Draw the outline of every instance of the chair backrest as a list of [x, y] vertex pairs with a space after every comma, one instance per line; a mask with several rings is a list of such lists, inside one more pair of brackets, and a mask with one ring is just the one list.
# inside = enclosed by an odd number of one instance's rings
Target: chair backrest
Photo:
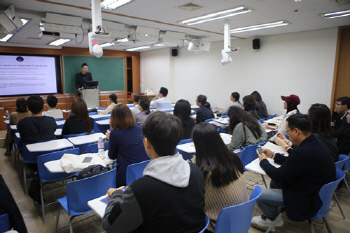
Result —
[[87, 203], [91, 200], [105, 195], [109, 188], [116, 188], [116, 169], [114, 169], [109, 171], [90, 177], [84, 179], [73, 181], [68, 183], [66, 187], [66, 191], [68, 210], [69, 215], [74, 215], [74, 212], [85, 212], [91, 209], [90, 208]]
[[73, 173], [68, 173], [64, 172], [60, 173], [52, 173], [43, 165], [47, 162], [55, 160], [59, 160], [65, 154], [79, 154], [79, 148], [75, 148], [73, 149], [64, 150], [60, 151], [51, 153], [44, 154], [40, 156], [37, 157], [37, 161], [39, 174], [40, 182], [52, 182], [60, 180], [71, 177]]
[[88, 115], [97, 115], [99, 113], [97, 112], [89, 112]]
[[128, 166], [126, 172], [126, 185], [129, 185], [136, 180], [142, 177], [143, 177], [143, 172], [145, 168], [150, 162], [152, 160], [147, 160], [141, 162], [129, 165]]
[[[176, 149], [176, 153], [180, 153], [182, 156], [184, 160], [188, 160], [192, 159], [193, 155], [193, 153], [189, 153]], [[192, 142], [192, 139], [185, 139], [181, 140], [178, 144], [179, 145], [187, 143]]]
[[335, 161], [335, 165], [337, 168], [342, 170], [344, 166], [347, 162], [349, 160], [349, 156], [348, 156], [344, 154], [340, 154], [339, 157], [339, 159], [336, 163]]
[[[87, 153], [98, 153], [98, 144], [92, 144], [88, 146], [86, 152]], [[104, 150], [108, 150], [109, 146], [109, 141], [105, 141], [107, 142], [104, 142]]]
[[341, 180], [344, 179], [345, 175], [344, 171], [341, 170], [337, 168], [336, 171], [336, 180], [327, 184], [323, 185], [319, 192], [319, 195], [323, 203], [317, 214], [312, 218], [314, 219], [320, 219], [327, 215], [328, 214], [330, 205], [333, 195]]
[[169, 102], [170, 103], [163, 103], [157, 102], [156, 110], [159, 111], [170, 111], [172, 106], [173, 105]]
[[55, 118], [55, 121], [60, 121], [64, 120], [64, 118]]
[[73, 137], [82, 136], [87, 135], [86, 131], [85, 133], [77, 134], [73, 134], [63, 135], [64, 140], [65, 139]]
[[4, 215], [0, 215], [0, 232], [6, 232], [10, 230], [11, 230], [10, 225], [9, 217], [8, 214], [2, 214]]
[[265, 119], [261, 118], [263, 119], [259, 119], [257, 120], [261, 123], [265, 123], [264, 122]]
[[[29, 152], [27, 148], [27, 145], [29, 144], [33, 144], [33, 143], [22, 143], [21, 146], [22, 147], [21, 151], [21, 155], [24, 163], [37, 163], [37, 158], [38, 156], [52, 152], [55, 152], [53, 151], [34, 152]], [[36, 143], [50, 141], [50, 140], [41, 140], [37, 142], [34, 142]], [[55, 137], [51, 140], [54, 140], [57, 137]]]
[[258, 158], [257, 152], [256, 151], [258, 144], [253, 145], [247, 146], [246, 146], [242, 155], [241, 159], [244, 167], [257, 158]]
[[258, 186], [256, 186], [253, 191], [250, 197], [250, 200], [241, 204], [224, 208], [221, 211], [216, 222], [215, 233], [247, 233], [251, 225], [251, 221], [256, 201], [262, 193], [262, 189]]
[[245, 148], [243, 148], [243, 149], [237, 152], [233, 152], [242, 160], [242, 156], [244, 152]]
[[[345, 162], [344, 170], [350, 170], [350, 158], [349, 160], [347, 160], [346, 164]], [[350, 157], [350, 153], [349, 152], [348, 157]]]
[[198, 233], [201, 233], [205, 232], [205, 231], [208, 226], [210, 222], [210, 218], [206, 215], [206, 220], [205, 218], [206, 223], [205, 227]]

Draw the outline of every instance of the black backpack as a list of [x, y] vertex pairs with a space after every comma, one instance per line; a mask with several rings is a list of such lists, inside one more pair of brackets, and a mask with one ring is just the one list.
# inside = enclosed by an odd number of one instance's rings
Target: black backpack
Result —
[[77, 178], [77, 180], [83, 179], [89, 177], [91, 177], [95, 175], [103, 173], [109, 170], [108, 167], [104, 167], [101, 165], [91, 165], [87, 167], [80, 172]]

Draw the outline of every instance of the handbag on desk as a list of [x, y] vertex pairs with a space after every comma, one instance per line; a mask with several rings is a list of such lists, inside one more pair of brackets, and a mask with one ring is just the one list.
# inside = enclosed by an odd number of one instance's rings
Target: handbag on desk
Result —
[[103, 173], [109, 170], [108, 167], [104, 167], [101, 165], [90, 165], [90, 166], [83, 169], [79, 174], [77, 178], [77, 180], [78, 180], [94, 176], [95, 175]]

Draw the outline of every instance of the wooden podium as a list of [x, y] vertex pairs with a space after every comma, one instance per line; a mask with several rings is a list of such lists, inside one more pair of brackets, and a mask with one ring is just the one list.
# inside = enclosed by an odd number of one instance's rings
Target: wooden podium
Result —
[[97, 88], [93, 88], [95, 89], [83, 89], [82, 92], [82, 97], [86, 103], [88, 108], [98, 108], [99, 106], [99, 89]]

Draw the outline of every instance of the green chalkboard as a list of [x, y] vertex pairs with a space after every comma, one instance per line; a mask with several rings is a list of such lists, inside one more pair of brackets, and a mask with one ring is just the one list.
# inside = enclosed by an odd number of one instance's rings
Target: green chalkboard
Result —
[[75, 85], [75, 75], [81, 71], [81, 67], [82, 63], [87, 63], [89, 69], [88, 71], [92, 74], [93, 80], [99, 82], [99, 87], [100, 91], [125, 91], [125, 85], [124, 62], [124, 58], [98, 58], [90, 56], [72, 56], [65, 55], [63, 58], [64, 78], [65, 82], [65, 93], [74, 94], [77, 92]]

